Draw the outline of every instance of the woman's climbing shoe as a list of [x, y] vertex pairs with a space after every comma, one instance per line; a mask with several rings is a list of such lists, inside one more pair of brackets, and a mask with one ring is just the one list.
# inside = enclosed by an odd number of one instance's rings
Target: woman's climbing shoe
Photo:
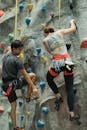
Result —
[[80, 116], [81, 115], [76, 115], [72, 117], [70, 115], [70, 121], [75, 121], [77, 125], [81, 125]]
[[70, 121], [72, 121], [80, 119], [80, 115], [71, 116], [70, 114]]
[[60, 108], [61, 103], [63, 103], [63, 98], [61, 97], [60, 99], [56, 99], [55, 104], [55, 109], [58, 111]]
[[77, 90], [76, 88], [73, 88], [74, 93], [76, 96]]

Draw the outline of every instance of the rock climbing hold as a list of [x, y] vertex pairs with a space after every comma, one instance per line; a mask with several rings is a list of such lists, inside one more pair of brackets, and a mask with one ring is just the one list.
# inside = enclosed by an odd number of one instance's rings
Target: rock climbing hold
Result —
[[24, 4], [22, 3], [20, 3], [19, 6], [19, 11], [21, 12], [24, 8]]
[[55, 17], [54, 16], [54, 14], [53, 10], [50, 14], [51, 18]]
[[29, 11], [30, 12], [31, 12], [33, 8], [33, 4], [29, 4], [28, 3], [27, 8]]
[[0, 10], [0, 17], [1, 17], [5, 14], [3, 10]]
[[40, 83], [40, 87], [43, 88], [47, 87], [46, 86], [46, 82], [42, 81]]
[[31, 116], [31, 112], [27, 111], [26, 114], [29, 118], [30, 114]]
[[25, 115], [21, 115], [20, 118], [21, 122], [22, 121], [25, 119]]
[[73, 8], [73, 1], [71, 0], [69, 0], [69, 4], [71, 11]]
[[21, 89], [21, 93], [24, 94], [25, 94], [25, 87], [22, 87]]
[[39, 120], [37, 122], [37, 127], [41, 128], [44, 127], [45, 123], [43, 122], [45, 121]]
[[13, 124], [11, 119], [10, 118], [8, 124], [9, 122], [9, 127], [12, 127], [12, 123]]
[[3, 95], [3, 91], [1, 87], [0, 90], [0, 95]]
[[36, 48], [37, 54], [40, 54], [41, 52], [41, 48]]
[[87, 48], [87, 38], [84, 38], [81, 43], [80, 48]]
[[35, 102], [37, 104], [41, 103], [40, 102], [40, 99], [36, 99]]
[[47, 57], [43, 56], [41, 56], [41, 62], [44, 64], [46, 64], [47, 60]]
[[32, 70], [29, 66], [29, 68], [27, 68], [27, 72], [30, 73], [32, 72]]
[[19, 102], [19, 106], [20, 108], [23, 104], [23, 101], [20, 100]]
[[12, 8], [8, 8], [8, 11], [11, 12], [12, 10]]
[[25, 21], [28, 26], [31, 22], [31, 19], [27, 17], [26, 17]]
[[13, 40], [14, 36], [14, 35], [10, 33], [8, 34], [9, 40]]
[[41, 11], [44, 11], [42, 12], [46, 11], [46, 6], [44, 4], [41, 8]]
[[0, 106], [0, 113], [4, 112], [5, 108], [4, 110], [4, 106]]
[[20, 36], [20, 40], [23, 41], [27, 38], [24, 36]]
[[19, 28], [16, 30], [20, 33], [23, 31], [21, 30], [23, 29]]
[[49, 112], [49, 111], [48, 107], [42, 107], [42, 111], [46, 116]]
[[46, 25], [45, 23], [42, 23], [41, 26], [42, 29], [44, 29]]

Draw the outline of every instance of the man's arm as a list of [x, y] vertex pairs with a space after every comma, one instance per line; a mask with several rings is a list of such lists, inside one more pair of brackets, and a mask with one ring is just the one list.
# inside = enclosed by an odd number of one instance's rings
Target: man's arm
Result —
[[74, 19], [73, 18], [70, 22], [70, 27], [66, 29], [60, 29], [59, 32], [61, 36], [65, 36], [64, 35], [72, 33], [76, 31], [76, 27]]

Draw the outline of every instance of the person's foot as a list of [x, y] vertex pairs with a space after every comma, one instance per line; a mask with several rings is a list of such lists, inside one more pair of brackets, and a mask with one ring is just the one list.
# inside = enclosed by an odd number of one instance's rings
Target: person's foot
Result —
[[55, 104], [55, 109], [58, 111], [60, 108], [60, 106], [63, 102], [63, 98], [61, 97], [58, 99], [56, 99]]
[[81, 125], [82, 123], [80, 120], [80, 115], [77, 115], [71, 116], [71, 114], [69, 120], [72, 121], [74, 121], [77, 125]]
[[28, 103], [31, 101], [39, 99], [39, 96], [37, 95], [35, 96], [27, 97], [26, 100], [27, 104]]
[[80, 119], [80, 115], [76, 115], [72, 116], [70, 114], [70, 119], [69, 117], [70, 121], [79, 120]]
[[76, 88], [73, 88], [74, 93], [76, 96], [77, 90]]

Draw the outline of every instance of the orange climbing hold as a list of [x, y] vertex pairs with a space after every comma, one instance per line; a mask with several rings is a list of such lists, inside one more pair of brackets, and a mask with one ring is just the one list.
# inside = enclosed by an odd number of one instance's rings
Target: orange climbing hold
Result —
[[4, 106], [0, 106], [0, 113], [4, 112]]
[[5, 14], [3, 10], [0, 10], [0, 17], [4, 15]]

